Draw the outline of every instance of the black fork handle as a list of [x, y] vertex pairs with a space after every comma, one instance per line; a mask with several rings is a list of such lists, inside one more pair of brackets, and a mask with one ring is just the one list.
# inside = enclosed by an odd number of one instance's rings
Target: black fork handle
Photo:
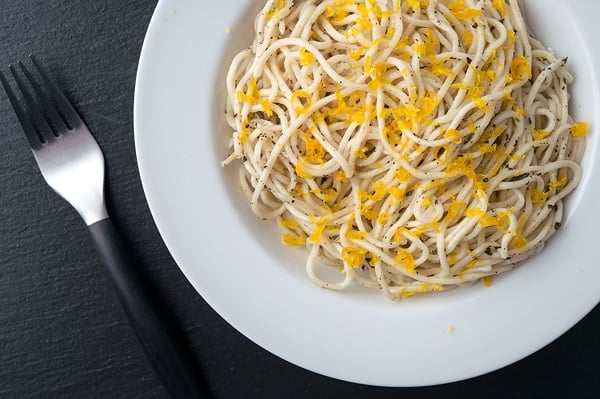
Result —
[[152, 365], [162, 381], [166, 389], [173, 398], [209, 398], [208, 393], [200, 378], [191, 360], [189, 352], [185, 351], [177, 331], [172, 324], [160, 305], [152, 289], [144, 280], [129, 257], [110, 219], [106, 218], [88, 226], [97, 248], [115, 284], [118, 296], [135, 333]]

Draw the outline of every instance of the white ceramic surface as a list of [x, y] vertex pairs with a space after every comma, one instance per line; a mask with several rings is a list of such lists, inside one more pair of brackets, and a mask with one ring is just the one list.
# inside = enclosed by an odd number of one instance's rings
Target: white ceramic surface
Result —
[[490, 288], [479, 286], [392, 302], [377, 293], [358, 287], [342, 293], [317, 288], [304, 274], [305, 251], [282, 246], [276, 225], [255, 219], [237, 187], [235, 167], [222, 169], [219, 162], [226, 156], [225, 143], [229, 132], [224, 122], [224, 76], [234, 52], [250, 44], [253, 18], [262, 1], [222, 0], [209, 4], [198, 0], [160, 0], [155, 11], [142, 49], [136, 85], [134, 116], [136, 150], [144, 190], [159, 231], [176, 262], [197, 291], [228, 322], [254, 342], [291, 363], [325, 375], [349, 381], [382, 386], [412, 386], [438, 384], [480, 375], [517, 361], [551, 342], [581, 319], [600, 300], [600, 272], [593, 248], [598, 245], [595, 226], [600, 220], [600, 171], [595, 164], [600, 110], [597, 71], [600, 64], [600, 25], [596, 20], [600, 7], [596, 1], [526, 0], [528, 20], [539, 38], [562, 56], [568, 56], [571, 70], [576, 77], [572, 92], [572, 108], [577, 119], [589, 121], [591, 130], [583, 166], [585, 176], [580, 186], [567, 203], [567, 221], [543, 252], [516, 270], [497, 278]]

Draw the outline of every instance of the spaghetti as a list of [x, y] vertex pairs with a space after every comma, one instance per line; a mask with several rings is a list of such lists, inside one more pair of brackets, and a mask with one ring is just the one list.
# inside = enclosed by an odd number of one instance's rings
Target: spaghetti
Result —
[[[233, 131], [230, 154], [223, 164], [241, 160], [239, 179], [255, 215], [279, 221], [285, 244], [308, 248], [307, 274], [319, 286], [342, 290], [354, 282], [379, 290], [392, 299], [483, 281], [488, 286], [492, 276], [508, 270], [538, 252], [559, 227], [563, 216], [563, 198], [578, 185], [587, 124], [571, 120], [568, 107], [568, 85], [573, 81], [564, 59], [558, 58], [529, 33], [517, 0], [336, 0], [310, 1], [268, 0], [256, 19], [254, 43], [234, 58], [227, 77], [227, 121]], [[340, 269], [340, 279], [328, 282], [319, 270], [329, 264]]]

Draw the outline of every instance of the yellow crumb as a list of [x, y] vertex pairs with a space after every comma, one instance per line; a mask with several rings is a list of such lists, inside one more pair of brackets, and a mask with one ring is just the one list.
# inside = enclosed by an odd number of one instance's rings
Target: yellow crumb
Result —
[[225, 29], [225, 33], [229, 34], [231, 31], [231, 29], [228, 25]]
[[588, 133], [588, 131], [589, 127], [587, 123], [583, 122], [577, 122], [575, 123], [574, 123], [571, 129], [571, 133], [573, 137], [585, 137]]
[[453, 334], [454, 333], [455, 327], [452, 325], [451, 324], [448, 328], [448, 332], [451, 334]]
[[170, 8], [169, 10], [169, 14], [171, 15], [175, 15], [176, 11], [175, 12], [175, 8]]

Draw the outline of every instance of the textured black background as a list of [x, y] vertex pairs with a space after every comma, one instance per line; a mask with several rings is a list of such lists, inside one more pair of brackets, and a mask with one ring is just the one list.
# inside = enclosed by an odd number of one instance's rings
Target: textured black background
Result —
[[[35, 53], [72, 98], [104, 150], [107, 163], [107, 195], [111, 214], [145, 273], [157, 283], [169, 308], [173, 311], [216, 398], [455, 398], [479, 398], [600, 397], [600, 312], [599, 308], [550, 346], [512, 366], [472, 380], [442, 386], [413, 389], [395, 389], [364, 386], [337, 381], [298, 368], [260, 349], [228, 325], [200, 298], [179, 271], [157, 233], [144, 198], [136, 164], [132, 125], [133, 90], [139, 53], [156, 0], [82, 0], [78, 1], [0, 0], [0, 66]], [[107, 275], [96, 256], [85, 227], [73, 210], [44, 184], [6, 98], [0, 94], [0, 398], [166, 398], [166, 394], [146, 360], [129, 327]], [[398, 372], [411, 365], [398, 358]], [[577, 287], [565, 287], [564, 296]]]

